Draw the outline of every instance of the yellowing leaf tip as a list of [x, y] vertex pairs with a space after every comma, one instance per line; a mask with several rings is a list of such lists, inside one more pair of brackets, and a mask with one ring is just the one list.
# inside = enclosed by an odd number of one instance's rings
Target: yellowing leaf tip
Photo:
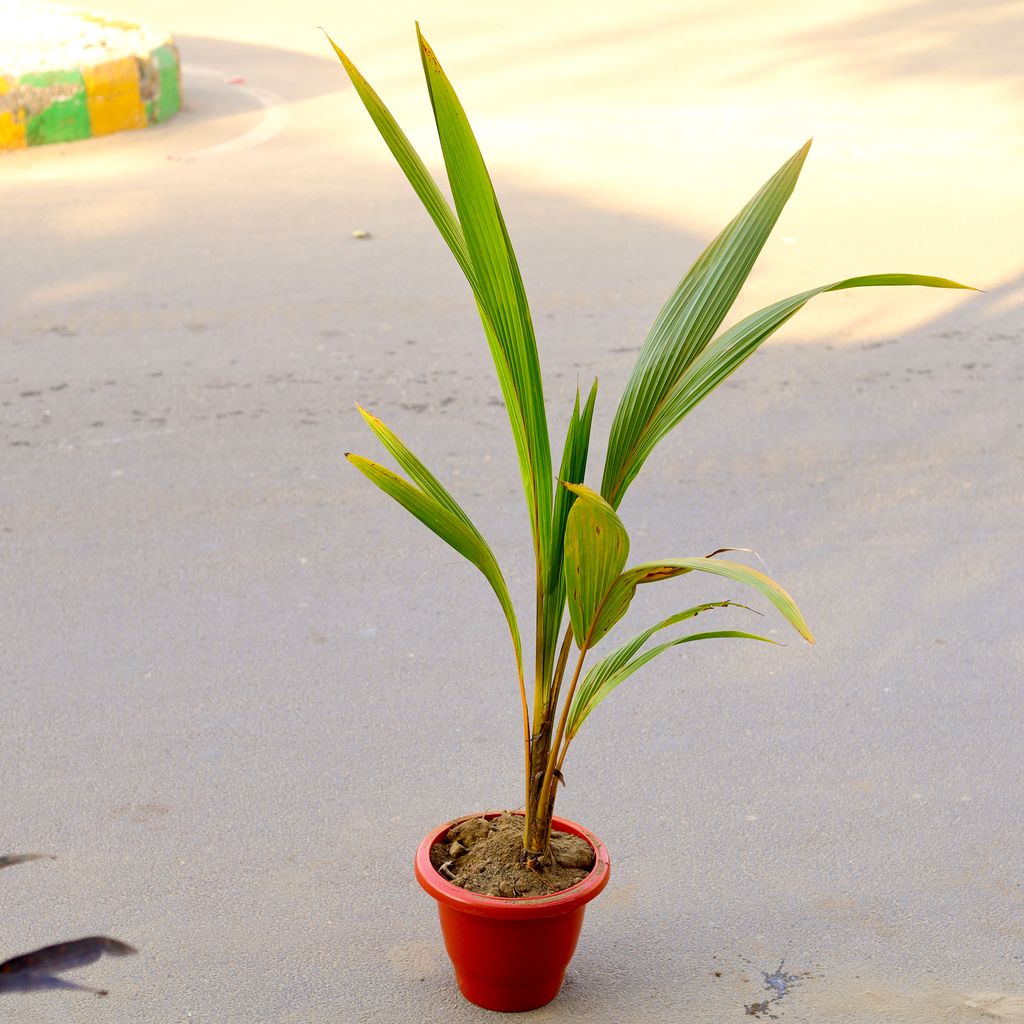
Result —
[[347, 68], [352, 65], [347, 56], [341, 49], [326, 30], [320, 27], [338, 57]]
[[559, 483], [567, 489], [575, 494], [579, 497], [598, 497], [594, 491], [582, 484], [575, 484], [559, 479]]
[[438, 59], [432, 48], [423, 35], [418, 22], [416, 22], [416, 27], [417, 37], [424, 61], [431, 63], [435, 71], [445, 80], [444, 72]]

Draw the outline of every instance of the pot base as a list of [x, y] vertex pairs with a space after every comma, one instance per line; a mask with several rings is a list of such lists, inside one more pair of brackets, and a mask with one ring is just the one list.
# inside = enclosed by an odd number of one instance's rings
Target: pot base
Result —
[[564, 970], [544, 979], [536, 980], [527, 988], [517, 983], [504, 983], [456, 971], [456, 978], [460, 991], [467, 1000], [482, 1008], [498, 1012], [523, 1012], [539, 1008], [551, 1002], [559, 993], [564, 977]]

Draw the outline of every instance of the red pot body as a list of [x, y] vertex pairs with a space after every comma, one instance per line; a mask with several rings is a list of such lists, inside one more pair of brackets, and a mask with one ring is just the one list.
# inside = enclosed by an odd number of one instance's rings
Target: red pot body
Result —
[[[479, 815], [467, 815], [433, 830], [422, 842], [415, 857], [415, 875], [421, 886], [437, 900], [442, 934], [462, 994], [473, 1003], [487, 1009], [508, 1012], [530, 1010], [548, 1003], [557, 995], [577, 943], [586, 905], [602, 891], [610, 878], [610, 862], [606, 848], [593, 834], [574, 822], [554, 817], [553, 828], [582, 837], [595, 849], [595, 865], [585, 879], [565, 891], [541, 898], [505, 898], [480, 895], [454, 885], [439, 875], [430, 862], [430, 850], [454, 825]], [[483, 817], [494, 818], [501, 812], [488, 812]]]

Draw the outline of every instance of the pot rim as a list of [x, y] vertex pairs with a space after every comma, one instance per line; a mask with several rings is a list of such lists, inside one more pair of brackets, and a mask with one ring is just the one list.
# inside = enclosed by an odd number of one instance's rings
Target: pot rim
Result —
[[594, 850], [595, 864], [584, 879], [567, 889], [543, 897], [501, 897], [478, 894], [455, 885], [442, 877], [430, 862], [430, 849], [450, 828], [476, 817], [494, 818], [505, 812], [488, 811], [460, 816], [434, 829], [424, 838], [416, 852], [414, 867], [417, 880], [428, 893], [441, 903], [467, 913], [488, 917], [521, 920], [559, 915], [580, 909], [597, 896], [606, 886], [610, 877], [610, 858], [604, 844], [589, 830], [575, 822], [556, 816], [551, 819], [555, 829], [582, 837]]

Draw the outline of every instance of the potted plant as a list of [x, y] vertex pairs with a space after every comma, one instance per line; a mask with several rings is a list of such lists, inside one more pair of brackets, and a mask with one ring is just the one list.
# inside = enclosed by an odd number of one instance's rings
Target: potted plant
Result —
[[694, 572], [711, 573], [748, 586], [768, 600], [807, 642], [814, 638], [792, 597], [771, 578], [741, 562], [718, 557], [735, 549], [721, 549], [708, 555], [666, 558], [627, 568], [629, 537], [616, 509], [655, 446], [705, 397], [814, 296], [827, 292], [869, 286], [920, 285], [944, 288], [965, 287], [943, 278], [884, 273], [852, 278], [796, 293], [717, 333], [795, 184], [811, 143], [788, 159], [699, 257], [665, 304], [642, 347], [613, 417], [600, 490], [584, 485], [597, 381], [583, 400], [577, 390], [556, 472], [553, 464], [539, 361], [529, 307], [510, 240], [485, 166], [465, 113], [439, 62], [417, 28], [422, 62], [454, 205], [453, 210], [401, 129], [352, 61], [331, 42], [366, 109], [464, 272], [476, 303], [511, 423], [531, 529], [536, 587], [534, 646], [525, 656], [518, 619], [500, 568], [482, 533], [426, 465], [378, 418], [360, 408], [366, 422], [406, 475], [349, 452], [348, 461], [484, 573], [508, 625], [521, 706], [524, 781], [522, 812], [473, 814], [436, 828], [423, 840], [415, 860], [416, 879], [437, 900], [444, 936], [463, 994], [489, 1009], [525, 1011], [556, 996], [579, 932], [585, 906], [609, 881], [609, 860], [603, 845], [583, 827], [553, 816], [566, 754], [588, 716], [614, 689], [649, 661], [678, 644], [715, 638], [770, 639], [733, 628], [659, 635], [708, 611], [740, 606], [730, 600], [699, 604], [654, 624], [586, 667], [585, 661], [627, 611], [638, 586]]

